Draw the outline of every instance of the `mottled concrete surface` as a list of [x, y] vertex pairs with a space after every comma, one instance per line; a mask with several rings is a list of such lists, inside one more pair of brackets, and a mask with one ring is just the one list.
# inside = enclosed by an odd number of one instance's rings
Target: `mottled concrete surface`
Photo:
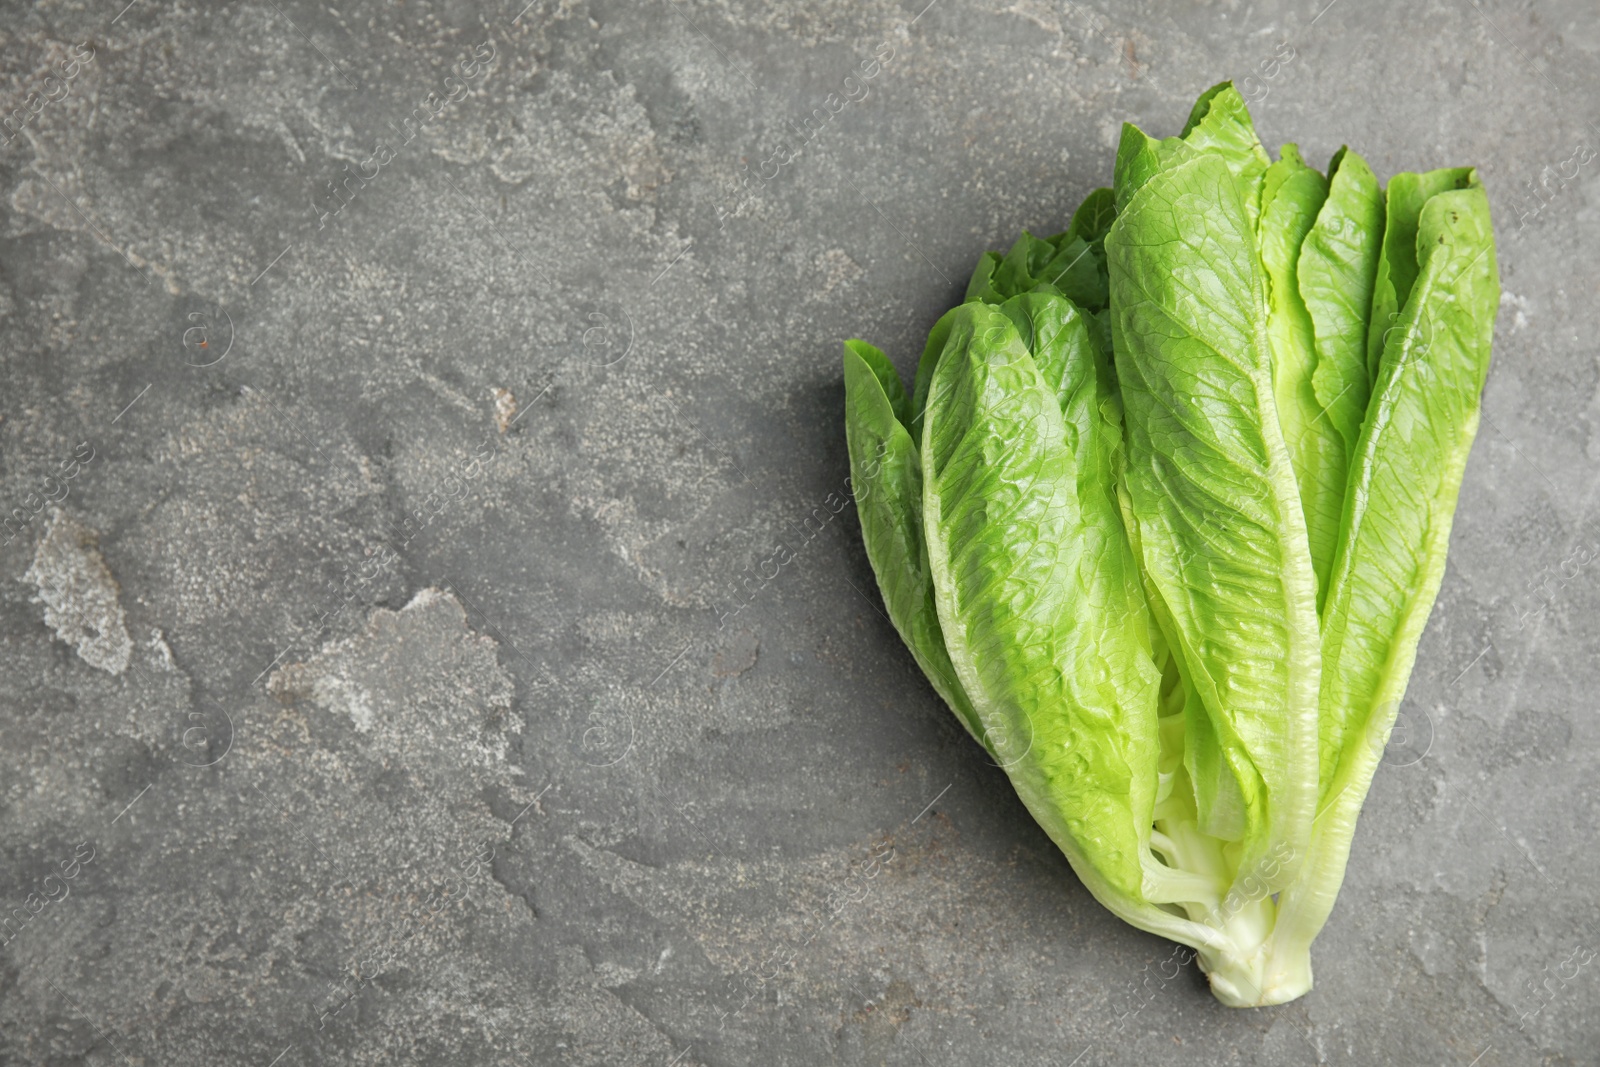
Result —
[[[549, 1064], [553, 1065], [1590, 1064], [1600, 1062], [1595, 621], [1600, 618], [1598, 200], [1600, 18], [1589, 0], [1089, 5], [1052, 1], [579, 0], [187, 3], [0, 3], [0, 109], [27, 117], [0, 153], [0, 491], [10, 520], [0, 552], [0, 903], [20, 913], [0, 950], [0, 1062], [67, 1065]], [[1197, 92], [1226, 75], [1243, 80], [1265, 140], [1296, 140], [1318, 164], [1347, 140], [1380, 171], [1478, 163], [1496, 208], [1505, 295], [1483, 426], [1466, 479], [1448, 572], [1392, 749], [1368, 801], [1344, 894], [1315, 952], [1316, 991], [1285, 1008], [1232, 1012], [1213, 1003], [1193, 965], [1168, 982], [1170, 946], [1119, 923], [1097, 905], [923, 681], [880, 613], [845, 487], [838, 341], [859, 334], [891, 351], [904, 371], [979, 253], [1030, 227], [1051, 232], [1109, 171], [1122, 120], [1175, 131]], [[766, 161], [864, 62], [877, 76], [786, 166]], [[744, 579], [783, 543], [795, 556], [774, 577]], [[328, 186], [359, 172], [348, 207]]]

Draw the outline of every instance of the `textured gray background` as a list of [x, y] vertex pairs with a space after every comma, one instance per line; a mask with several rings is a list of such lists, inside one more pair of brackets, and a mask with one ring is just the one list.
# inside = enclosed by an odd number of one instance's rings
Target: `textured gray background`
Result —
[[[13, 522], [0, 553], [0, 905], [20, 909], [0, 954], [0, 1062], [67, 1065], [548, 1064], [1590, 1064], [1600, 1062], [1595, 631], [1600, 595], [1597, 129], [1600, 21], [1590, 0], [1082, 5], [1053, 1], [543, 0], [512, 2], [0, 3], [0, 112], [21, 106], [79, 43], [95, 55], [0, 153], [0, 489]], [[1175, 133], [1196, 93], [1225, 75], [1244, 79], [1264, 141], [1297, 140], [1318, 165], [1347, 140], [1379, 171], [1477, 163], [1496, 208], [1504, 295], [1482, 429], [1466, 476], [1449, 567], [1394, 743], [1367, 805], [1342, 898], [1315, 950], [1316, 990], [1284, 1008], [1234, 1012], [1214, 1004], [1193, 964], [1169, 981], [1171, 946], [1118, 923], [1097, 905], [923, 681], [881, 614], [844, 487], [839, 340], [873, 338], [909, 373], [927, 326], [959, 293], [975, 256], [1027, 227], [1053, 233], [1083, 193], [1108, 179], [1121, 121]], [[865, 59], [893, 51], [875, 79], [787, 166], [767, 161]], [[495, 57], [408, 146], [390, 132], [487, 40]], [[326, 183], [359, 168], [385, 139], [398, 154], [335, 216]]]

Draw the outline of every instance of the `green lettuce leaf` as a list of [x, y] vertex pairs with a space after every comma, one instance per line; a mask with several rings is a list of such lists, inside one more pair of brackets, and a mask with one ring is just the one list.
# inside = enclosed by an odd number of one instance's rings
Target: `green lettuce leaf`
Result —
[[1103, 247], [1104, 237], [1114, 217], [1112, 190], [1103, 188], [1092, 191], [1079, 206], [1066, 230], [1050, 238], [1038, 238], [1025, 230], [1005, 256], [990, 252], [983, 255], [973, 273], [964, 300], [999, 304], [1019, 294], [1040, 289], [1060, 293], [1088, 312], [1105, 310], [1109, 297]]
[[1042, 274], [1056, 254], [1056, 247], [1050, 242], [1034, 236], [1029, 231], [1024, 231], [994, 270], [992, 285], [994, 292], [1004, 298], [1030, 290], [1036, 283], [1036, 277]]
[[1115, 200], [1113, 190], [1108, 187], [1101, 187], [1090, 192], [1075, 210], [1068, 227], [1062, 236], [1065, 240], [1082, 239], [1097, 250], [1103, 249], [1104, 239], [1115, 219]]
[[[924, 522], [938, 610], [952, 662], [1017, 792], [1098, 900], [1129, 923], [1194, 944], [1221, 946], [1221, 935], [1162, 906], [1167, 901], [1219, 896], [1221, 886], [1157, 862], [1149, 847], [1157, 780], [1156, 702], [1160, 689], [1137, 565], [1121, 524], [1107, 466], [1120, 434], [1108, 408], [1109, 384], [1091, 365], [1064, 369], [1054, 390], [1006, 312], [977, 302], [959, 308], [934, 377], [924, 421]], [[1073, 318], [1051, 294], [1019, 301], [1045, 362], [1080, 361], [1094, 350], [1079, 347], [1077, 357], [1043, 354], [1059, 333], [1039, 324]]]
[[1298, 286], [1298, 267], [1304, 241], [1311, 232], [1327, 197], [1328, 183], [1319, 172], [1304, 163], [1295, 145], [1285, 144], [1279, 161], [1269, 166], [1263, 181], [1258, 241], [1267, 284], [1267, 329], [1270, 345], [1275, 407], [1297, 480], [1312, 561], [1320, 589], [1325, 585], [1339, 528], [1347, 461], [1345, 444], [1323, 410], [1313, 384], [1317, 353], [1313, 323]]
[[1415, 271], [1395, 272], [1406, 295], [1381, 351], [1371, 405], [1355, 449], [1341, 537], [1324, 612], [1320, 742], [1320, 807], [1308, 861], [1283, 896], [1276, 938], [1286, 959], [1303, 953], [1326, 920], [1342, 878], [1355, 823], [1407, 683], [1420, 637], [1442, 580], [1454, 507], [1479, 418], [1480, 396], [1487, 374], [1500, 291], [1488, 202], [1473, 170], [1462, 168], [1446, 180], [1416, 183], [1436, 190], [1414, 213], [1414, 245], [1390, 261], [1416, 264]]
[[1157, 141], [1132, 124], [1124, 124], [1114, 168], [1113, 200], [1119, 214], [1146, 181], [1162, 169], [1203, 154], [1214, 155], [1225, 163], [1235, 179], [1236, 188], [1252, 231], [1260, 214], [1262, 189], [1270, 160], [1258, 138], [1244, 100], [1229, 81], [1211, 87], [1196, 103], [1181, 136]]
[[[1262, 271], [1252, 223], [1231, 168], [1217, 154], [1201, 153], [1150, 176], [1121, 212], [1105, 243], [1111, 276], [1113, 349], [1126, 415], [1128, 450], [1126, 485], [1137, 518], [1144, 565], [1173, 624], [1169, 642], [1178, 652], [1191, 695], [1185, 719], [1185, 767], [1193, 783], [1201, 832], [1239, 845], [1240, 866], [1254, 865], [1280, 844], [1296, 855], [1304, 849], [1315, 799], [1315, 742], [1319, 658], [1315, 582], [1295, 480], [1274, 407]], [[1286, 882], [1291, 863], [1277, 877]]]
[[1362, 157], [1343, 147], [1330, 162], [1329, 191], [1313, 227], [1301, 247], [1297, 272], [1298, 288], [1312, 323], [1316, 352], [1313, 386], [1316, 398], [1344, 445], [1340, 494], [1342, 511], [1343, 482], [1368, 405], [1370, 386], [1366, 356], [1367, 329], [1384, 230], [1385, 209], [1382, 190]]
[[1127, 204], [1143, 185], [1160, 170], [1163, 164], [1163, 143], [1149, 135], [1132, 123], [1124, 123], [1114, 164], [1113, 196], [1115, 209], [1118, 214], [1126, 210]]
[[1178, 141], [1190, 151], [1214, 153], [1226, 163], [1234, 177], [1247, 218], [1253, 227], [1260, 215], [1262, 190], [1270, 160], [1259, 140], [1244, 100], [1230, 82], [1222, 82], [1208, 90], [1197, 101]]
[[900, 417], [894, 397], [905, 400], [904, 389], [894, 368], [881, 351], [863, 341], [850, 341], [845, 344], [846, 432], [851, 464], [851, 480], [865, 547], [890, 619], [930, 682], [972, 735], [988, 748], [982, 727], [952, 667], [938, 619], [922, 532], [922, 473], [917, 448]]
[[1418, 272], [1417, 241], [1421, 210], [1426, 202], [1439, 193], [1468, 187], [1473, 179], [1472, 168], [1444, 168], [1423, 173], [1401, 172], [1391, 178], [1386, 191], [1386, 225], [1375, 280], [1367, 343], [1367, 365], [1370, 379], [1376, 379], [1379, 359], [1390, 335], [1397, 328], [1399, 315]]
[[[1069, 401], [1099, 396], [1100, 385], [1104, 384], [1105, 402], [1116, 403], [1111, 391], [1108, 358], [1090, 324], [1092, 318], [1072, 301], [1055, 292], [1033, 291], [1011, 298], [998, 307], [1012, 322], [1030, 352], [1046, 385], [1060, 400], [1068, 434], [1075, 433], [1079, 425], [1088, 423], [1088, 413], [1068, 414]], [[1113, 451], [1120, 452], [1121, 424], [1119, 411], [1113, 436], [1106, 435], [1106, 428], [1096, 423], [1096, 428], [1117, 446]], [[1088, 469], [1097, 471], [1103, 464], [1095, 462]], [[1107, 484], [1101, 491], [1110, 492]]]
[[999, 303], [1005, 298], [995, 286], [994, 277], [1001, 265], [1003, 257], [999, 253], [990, 251], [981, 256], [972, 273], [962, 302], [982, 301], [989, 303]]
[[871, 370], [890, 405], [894, 418], [903, 426], [908, 426], [911, 418], [911, 403], [898, 373], [884, 353], [875, 347], [861, 340], [850, 340], [845, 342], [845, 349], [853, 354]]

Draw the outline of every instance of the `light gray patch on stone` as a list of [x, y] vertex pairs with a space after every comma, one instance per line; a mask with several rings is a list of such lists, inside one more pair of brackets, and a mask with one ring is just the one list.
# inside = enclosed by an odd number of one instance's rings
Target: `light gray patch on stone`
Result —
[[366, 734], [370, 750], [395, 758], [428, 751], [436, 744], [449, 744], [472, 765], [487, 768], [506, 765], [510, 751], [506, 733], [521, 731], [521, 720], [509, 715], [515, 690], [511, 676], [498, 664], [495, 640], [469, 631], [464, 609], [452, 595], [432, 587], [418, 592], [402, 610], [376, 609], [362, 634], [330, 644], [306, 661], [279, 668], [267, 681], [268, 692], [288, 700], [308, 699], [326, 711], [348, 718], [358, 733]]
[[44, 605], [44, 621], [62, 641], [74, 647], [84, 662], [114, 675], [122, 673], [128, 666], [134, 644], [127, 632], [124, 613], [119, 600], [119, 588], [98, 547], [96, 533], [59, 510], [55, 510], [30, 567], [23, 577], [39, 589], [32, 601]]

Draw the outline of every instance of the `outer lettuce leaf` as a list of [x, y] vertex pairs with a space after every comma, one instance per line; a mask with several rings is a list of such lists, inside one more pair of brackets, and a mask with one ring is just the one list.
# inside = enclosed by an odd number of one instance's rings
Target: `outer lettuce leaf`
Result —
[[1384, 203], [1382, 190], [1362, 157], [1343, 147], [1330, 162], [1329, 191], [1315, 224], [1301, 248], [1297, 273], [1298, 287], [1313, 326], [1317, 356], [1313, 384], [1317, 400], [1345, 446], [1345, 457], [1352, 455], [1371, 395], [1366, 356], [1367, 328], [1384, 229]]
[[[953, 664], [990, 736], [1008, 739], [995, 747], [1019, 794], [1098, 898], [1121, 916], [1148, 929], [1205, 940], [1215, 935], [1154, 906], [1146, 890], [1173, 889], [1147, 851], [1156, 786], [1156, 701], [1159, 683], [1136, 562], [1124, 534], [1107, 473], [1116, 430], [1102, 409], [1108, 386], [1090, 364], [1065, 371], [1060, 396], [1045, 379], [1009, 316], [977, 302], [961, 308], [935, 375], [923, 427], [924, 519], [938, 610]], [[1029, 301], [1032, 322], [1066, 319], [1047, 297]]]
[[1140, 187], [1159, 171], [1200, 154], [1212, 154], [1224, 161], [1232, 174], [1250, 226], [1253, 231], [1260, 213], [1262, 188], [1270, 160], [1258, 138], [1244, 100], [1228, 81], [1212, 87], [1199, 98], [1180, 137], [1157, 140], [1130, 124], [1125, 124], [1114, 167], [1113, 200], [1120, 214]]
[[1120, 215], [1138, 190], [1162, 168], [1164, 155], [1162, 142], [1148, 135], [1132, 123], [1124, 123], [1114, 166], [1113, 196], [1116, 212]]
[[1179, 140], [1191, 150], [1215, 153], [1227, 163], [1235, 178], [1247, 218], [1253, 227], [1259, 217], [1261, 192], [1270, 160], [1259, 140], [1244, 100], [1230, 82], [1222, 82], [1208, 90], [1197, 101]]
[[1276, 938], [1286, 959], [1302, 953], [1325, 922], [1342, 878], [1355, 823], [1409, 677], [1419, 640], [1442, 579], [1451, 522], [1464, 469], [1478, 423], [1480, 396], [1487, 374], [1500, 289], [1487, 199], [1472, 170], [1463, 169], [1444, 182], [1421, 183], [1448, 187], [1427, 198], [1415, 215], [1415, 245], [1390, 262], [1415, 262], [1416, 273], [1400, 276], [1406, 296], [1382, 351], [1370, 409], [1356, 446], [1341, 538], [1324, 613], [1320, 732], [1321, 802], [1310, 854], [1296, 881], [1283, 895]]
[[[1319, 658], [1314, 578], [1294, 476], [1274, 409], [1263, 281], [1253, 225], [1232, 170], [1217, 153], [1201, 153], [1149, 176], [1121, 212], [1106, 241], [1113, 305], [1113, 349], [1126, 412], [1128, 444], [1127, 487], [1138, 522], [1145, 566], [1175, 628], [1168, 641], [1177, 650], [1191, 695], [1185, 718], [1185, 767], [1195, 787], [1200, 829], [1214, 837], [1241, 842], [1239, 867], [1252, 867], [1280, 844], [1296, 856], [1303, 851], [1315, 799], [1315, 737]], [[1272, 888], [1288, 880], [1293, 864], [1282, 869]]]
[[873, 373], [890, 405], [895, 420], [903, 426], [909, 425], [911, 415], [911, 403], [898, 373], [886, 355], [880, 350], [866, 342], [859, 340], [845, 341], [845, 349], [865, 363]]
[[899, 418], [891, 393], [906, 398], [896, 371], [880, 350], [857, 340], [845, 344], [846, 431], [851, 463], [851, 478], [865, 547], [890, 619], [926, 676], [968, 730], [982, 744], [989, 747], [977, 717], [952, 668], [937, 615], [922, 533], [922, 473], [916, 446]]
[[[1199, 837], [1192, 786], [1183, 767], [1183, 712], [1188, 701], [1193, 714], [1205, 713], [1185, 687], [1162, 632], [1173, 628], [1141, 565], [1137, 523], [1121, 485], [1125, 456], [1121, 400], [1114, 387], [1108, 354], [1089, 325], [1096, 319], [1054, 293], [1032, 292], [1013, 298], [1001, 306], [1032, 353], [1042, 378], [1060, 401], [1068, 448], [1078, 456], [1078, 494], [1086, 511], [1109, 530], [1119, 525], [1128, 538], [1129, 567], [1145, 594], [1151, 659], [1161, 679], [1157, 701], [1158, 719], [1157, 742], [1157, 807], [1152, 814], [1165, 863], [1147, 869], [1145, 891], [1149, 899], [1182, 903], [1198, 916], [1212, 911], [1220, 902], [1232, 873], [1219, 844]], [[1171, 868], [1180, 868], [1187, 877], [1178, 877]]]

